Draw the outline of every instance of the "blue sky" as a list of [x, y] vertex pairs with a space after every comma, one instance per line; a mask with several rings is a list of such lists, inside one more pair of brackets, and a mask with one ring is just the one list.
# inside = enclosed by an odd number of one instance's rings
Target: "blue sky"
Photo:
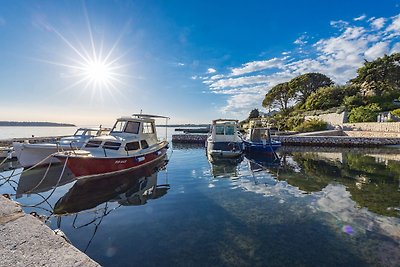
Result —
[[[0, 75], [1, 106], [0, 120], [46, 121], [69, 122], [83, 125], [112, 124], [115, 118], [140, 111], [171, 116], [171, 123], [207, 122], [218, 117], [244, 119], [253, 108], [261, 108], [262, 99], [271, 87], [306, 72], [322, 72], [341, 85], [354, 76], [365, 59], [371, 60], [382, 55], [400, 51], [400, 0], [374, 1], [370, 0], [322, 1], [205, 1], [69, 1], [1, 0], [0, 5]], [[93, 76], [93, 61], [101, 65], [102, 77]]]

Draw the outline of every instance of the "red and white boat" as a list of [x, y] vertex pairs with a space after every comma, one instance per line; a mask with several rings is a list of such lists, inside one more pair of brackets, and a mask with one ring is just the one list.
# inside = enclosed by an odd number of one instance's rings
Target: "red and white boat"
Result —
[[106, 175], [112, 173], [119, 173], [136, 169], [137, 168], [148, 165], [166, 154], [168, 147], [168, 142], [165, 140], [159, 140], [157, 136], [155, 124], [155, 118], [163, 118], [168, 120], [168, 117], [144, 114], [134, 114], [130, 117], [122, 117], [117, 120], [109, 135], [95, 137], [87, 141], [81, 149], [57, 153], [55, 157], [66, 164], [75, 176], [80, 178], [90, 176], [95, 176]]

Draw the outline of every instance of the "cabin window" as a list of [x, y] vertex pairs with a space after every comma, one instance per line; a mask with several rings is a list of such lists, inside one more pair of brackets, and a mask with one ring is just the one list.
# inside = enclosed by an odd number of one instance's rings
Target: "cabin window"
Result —
[[144, 122], [143, 125], [143, 131], [141, 131], [145, 134], [153, 134], [154, 132], [154, 127], [153, 123], [148, 122]]
[[131, 143], [127, 143], [125, 147], [125, 148], [127, 151], [138, 150], [140, 148], [139, 143], [140, 142], [129, 142]]
[[96, 131], [88, 130], [87, 130], [85, 134], [87, 136], [95, 136], [96, 135]]
[[222, 125], [216, 125], [215, 130], [216, 128], [216, 135], [224, 135], [224, 126]]
[[103, 146], [103, 148], [107, 149], [118, 150], [120, 148], [121, 144], [122, 143], [114, 142], [105, 142]]
[[83, 135], [85, 131], [86, 130], [80, 129], [78, 129], [75, 133], [74, 135]]
[[129, 133], [138, 134], [139, 130], [140, 123], [139, 122], [135, 122], [129, 121], [127, 122], [126, 123], [125, 132]]
[[236, 127], [232, 126], [226, 126], [225, 129], [225, 135], [234, 135], [234, 128]]
[[103, 141], [90, 140], [92, 141], [88, 141], [88, 143], [84, 146], [88, 148], [92, 147], [95, 148], [95, 147], [99, 147], [102, 142]]
[[149, 147], [149, 146], [146, 140], [142, 140], [140, 141], [142, 149], [145, 149]]

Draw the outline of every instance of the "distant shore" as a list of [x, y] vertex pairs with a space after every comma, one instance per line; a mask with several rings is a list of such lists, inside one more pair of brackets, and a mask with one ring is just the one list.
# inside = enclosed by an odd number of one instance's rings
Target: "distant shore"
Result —
[[0, 126], [16, 126], [14, 127], [22, 126], [26, 126], [33, 127], [31, 126], [38, 127], [76, 127], [76, 125], [67, 123], [63, 123], [47, 122], [26, 122], [8, 121], [0, 121]]

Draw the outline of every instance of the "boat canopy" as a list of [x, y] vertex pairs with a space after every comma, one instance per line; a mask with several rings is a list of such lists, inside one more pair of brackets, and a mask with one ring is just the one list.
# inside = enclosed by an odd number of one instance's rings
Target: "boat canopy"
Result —
[[217, 120], [213, 120], [212, 123], [214, 124], [218, 123], [233, 122], [237, 123], [240, 121], [233, 119], [215, 119]]
[[250, 131], [250, 141], [254, 142], [258, 142], [269, 141], [271, 140], [270, 132], [268, 128], [251, 128]]
[[159, 118], [170, 119], [169, 117], [157, 115], [143, 114], [132, 114], [133, 117], [142, 118]]

